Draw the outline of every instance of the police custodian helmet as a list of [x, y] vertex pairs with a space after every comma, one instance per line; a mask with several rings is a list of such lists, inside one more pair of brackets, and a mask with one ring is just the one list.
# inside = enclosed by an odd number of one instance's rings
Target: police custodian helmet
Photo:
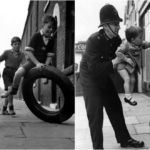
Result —
[[99, 27], [100, 27], [105, 24], [107, 23], [116, 22], [120, 22], [124, 21], [120, 18], [116, 9], [113, 5], [107, 4], [101, 8], [99, 16], [100, 18], [100, 23]]

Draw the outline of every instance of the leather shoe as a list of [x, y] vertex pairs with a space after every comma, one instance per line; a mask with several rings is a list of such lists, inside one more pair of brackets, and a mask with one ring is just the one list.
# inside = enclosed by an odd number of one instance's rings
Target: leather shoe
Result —
[[125, 102], [131, 104], [129, 105], [136, 106], [137, 104], [137, 102], [135, 101], [132, 102], [131, 99], [133, 98], [127, 99], [125, 96], [124, 100]]
[[120, 143], [120, 146], [123, 147], [128, 147], [128, 146], [132, 147], [139, 148], [144, 146], [144, 142], [142, 141], [137, 141], [131, 138], [131, 139], [125, 142]]

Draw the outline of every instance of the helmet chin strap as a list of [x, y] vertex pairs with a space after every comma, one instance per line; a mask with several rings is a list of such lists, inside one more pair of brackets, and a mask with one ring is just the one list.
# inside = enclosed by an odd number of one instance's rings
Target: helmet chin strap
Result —
[[113, 31], [109, 25], [110, 24], [107, 24], [112, 33], [116, 36], [118, 35]]

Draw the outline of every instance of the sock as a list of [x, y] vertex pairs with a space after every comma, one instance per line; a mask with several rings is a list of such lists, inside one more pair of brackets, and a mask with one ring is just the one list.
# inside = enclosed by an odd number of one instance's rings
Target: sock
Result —
[[132, 94], [130, 93], [126, 94], [125, 95], [125, 96], [128, 100], [132, 98]]

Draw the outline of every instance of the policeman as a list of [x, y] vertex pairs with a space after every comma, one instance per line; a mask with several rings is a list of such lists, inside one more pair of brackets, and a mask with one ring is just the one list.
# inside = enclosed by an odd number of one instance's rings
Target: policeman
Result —
[[103, 135], [102, 131], [103, 121], [103, 108], [104, 106], [115, 133], [116, 138], [121, 147], [125, 147], [130, 146], [138, 148], [144, 146], [144, 142], [137, 141], [131, 138], [125, 124], [125, 120], [123, 115], [123, 111], [120, 99], [113, 83], [110, 76], [113, 72], [117, 64], [121, 62], [119, 58], [115, 56], [115, 52], [117, 48], [121, 43], [121, 39], [118, 34], [120, 27], [119, 22], [122, 22], [122, 20], [119, 16], [117, 11], [114, 6], [110, 5], [111, 4], [107, 4], [101, 8], [100, 13], [100, 27], [104, 27], [101, 30], [91, 35], [88, 39], [86, 45], [86, 49], [81, 62], [80, 67], [80, 78], [82, 86], [84, 99], [87, 112], [87, 115], [89, 122], [90, 131], [94, 149], [103, 149]]

